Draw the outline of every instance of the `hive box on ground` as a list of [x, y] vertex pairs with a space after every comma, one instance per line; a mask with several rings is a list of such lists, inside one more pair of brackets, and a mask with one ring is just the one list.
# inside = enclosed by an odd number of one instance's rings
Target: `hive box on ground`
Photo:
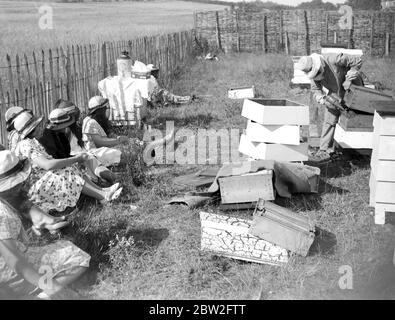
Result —
[[228, 98], [233, 99], [239, 99], [254, 98], [255, 96], [255, 90], [254, 86], [250, 86], [252, 87], [248, 87], [230, 88], [228, 91]]
[[346, 131], [337, 123], [335, 130], [334, 140], [344, 149], [372, 149], [372, 145], [373, 133], [364, 131]]
[[277, 125], [279, 126], [271, 125], [262, 125], [258, 123], [254, 122], [250, 120], [247, 125], [246, 134], [251, 141], [256, 142], [274, 143], [294, 145], [300, 145], [300, 126], [292, 125]]
[[255, 173], [238, 176], [223, 177], [218, 179], [221, 195], [221, 204], [232, 204], [239, 203], [256, 202], [258, 198], [263, 198], [265, 200], [275, 200], [272, 178], [273, 179], [273, 170], [262, 170]]
[[307, 217], [298, 214], [288, 209], [267, 201], [262, 202], [258, 201], [257, 209], [255, 209], [253, 223], [250, 229], [250, 233], [285, 248], [302, 256], [307, 256], [307, 255], [315, 237], [315, 223]]
[[289, 255], [287, 250], [248, 233], [252, 222], [253, 221], [244, 219], [215, 214], [204, 212], [200, 212], [201, 228], [201, 250], [208, 251], [214, 254], [240, 260], [272, 265], [285, 265], [288, 261]]
[[300, 161], [308, 161], [308, 143], [302, 143], [296, 146], [295, 145], [273, 144], [260, 143], [252, 142], [246, 135], [242, 135], [240, 141], [239, 148], [239, 152], [244, 154], [250, 157], [255, 159], [266, 160], [271, 160], [287, 162]]
[[263, 125], [309, 125], [309, 107], [302, 104], [284, 99], [245, 99], [243, 105], [242, 116]]

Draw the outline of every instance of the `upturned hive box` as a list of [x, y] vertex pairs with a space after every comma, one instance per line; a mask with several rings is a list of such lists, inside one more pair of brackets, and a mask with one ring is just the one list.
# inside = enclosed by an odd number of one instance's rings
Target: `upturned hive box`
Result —
[[253, 220], [249, 220], [204, 212], [200, 212], [201, 228], [201, 250], [207, 251], [218, 255], [240, 260], [272, 265], [283, 265], [287, 263], [289, 258], [289, 254], [287, 250], [271, 243], [261, 238], [248, 234]]
[[255, 96], [255, 90], [254, 86], [250, 86], [252, 87], [246, 87], [230, 88], [228, 91], [228, 98], [233, 99], [239, 99], [254, 98]]
[[309, 125], [309, 107], [305, 105], [284, 99], [245, 99], [243, 105], [242, 116], [263, 125]]

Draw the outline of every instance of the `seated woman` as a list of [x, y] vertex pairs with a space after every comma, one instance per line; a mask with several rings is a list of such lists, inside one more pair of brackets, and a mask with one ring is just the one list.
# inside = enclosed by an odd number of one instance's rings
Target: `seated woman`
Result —
[[32, 172], [29, 182], [29, 199], [41, 209], [47, 212], [51, 210], [63, 211], [68, 207], [74, 207], [80, 197], [81, 193], [99, 200], [102, 204], [118, 198], [122, 190], [117, 183], [109, 188], [101, 188], [92, 182], [88, 178], [84, 178], [82, 173], [76, 164], [85, 162], [89, 160], [89, 156], [83, 153], [76, 156], [64, 159], [55, 159], [46, 152], [44, 148], [37, 139], [41, 136], [41, 129], [39, 125], [42, 120], [42, 117], [38, 119], [29, 113], [24, 112], [17, 116], [14, 122], [15, 128], [21, 136], [21, 140], [18, 144], [15, 150], [16, 155], [22, 158], [26, 158], [30, 160], [32, 165]]
[[27, 180], [31, 171], [30, 161], [22, 161], [9, 150], [0, 151], [0, 287], [6, 286], [8, 290], [16, 291], [20, 295], [25, 296], [40, 289], [39, 297], [46, 298], [64, 298], [68, 299], [77, 298], [77, 294], [66, 287], [86, 271], [89, 266], [90, 256], [70, 242], [62, 240], [43, 247], [28, 247], [28, 237], [23, 227], [16, 208], [11, 204], [13, 199], [27, 199], [23, 186]]
[[101, 178], [111, 184], [115, 182], [116, 177], [111, 171], [100, 163], [94, 155], [86, 151], [82, 139], [82, 130], [77, 124], [80, 113], [79, 109], [70, 102], [63, 100], [59, 100], [55, 105], [56, 108], [50, 113], [48, 123], [44, 131], [42, 136], [38, 139], [45, 149], [47, 153], [55, 159], [63, 159], [83, 153], [87, 153], [89, 156], [89, 160], [85, 163], [87, 174], [91, 180], [97, 180], [97, 178]]
[[8, 138], [8, 149], [12, 151], [14, 151], [16, 146], [20, 139], [19, 134], [15, 129], [14, 126], [14, 121], [16, 117], [17, 116], [21, 113], [25, 111], [29, 111], [20, 107], [16, 106], [15, 107], [11, 107], [7, 109], [5, 113], [6, 129], [8, 133], [7, 140]]
[[121, 160], [122, 151], [115, 148], [113, 148], [129, 142], [129, 138], [126, 136], [119, 136], [116, 138], [109, 138], [108, 136], [110, 131], [109, 110], [109, 100], [99, 96], [95, 96], [90, 99], [88, 109], [88, 116], [83, 121], [82, 132], [86, 150], [95, 155], [99, 161], [105, 165], [112, 165], [119, 164]]

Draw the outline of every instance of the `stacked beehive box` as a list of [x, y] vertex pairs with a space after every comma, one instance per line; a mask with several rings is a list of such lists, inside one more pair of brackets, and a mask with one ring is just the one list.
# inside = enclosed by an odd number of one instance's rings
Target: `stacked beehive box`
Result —
[[245, 99], [243, 105], [242, 116], [248, 119], [246, 132], [241, 137], [239, 148], [240, 152], [254, 159], [284, 161], [307, 161], [308, 143], [300, 143], [300, 126], [309, 126], [309, 107], [298, 103], [287, 100], [259, 99]]
[[373, 150], [371, 160], [370, 193], [370, 206], [375, 208], [375, 224], [385, 224], [385, 216], [386, 212], [395, 212], [395, 112], [388, 114], [380, 112], [375, 112], [373, 126], [374, 126], [373, 143]]
[[291, 85], [299, 86], [304, 87], [310, 87], [311, 83], [311, 81], [304, 72], [295, 68], [296, 63], [298, 62], [301, 57], [299, 56], [293, 56], [292, 59], [294, 66], [294, 73], [293, 78], [291, 81]]

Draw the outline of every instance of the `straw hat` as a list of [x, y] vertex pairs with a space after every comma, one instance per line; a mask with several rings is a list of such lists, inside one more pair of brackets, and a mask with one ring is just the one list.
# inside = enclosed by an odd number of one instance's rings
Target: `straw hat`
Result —
[[58, 131], [56, 130], [61, 130], [68, 127], [76, 121], [75, 117], [71, 115], [70, 116], [70, 112], [74, 112], [75, 108], [70, 109], [70, 107], [68, 108], [61, 108], [55, 109], [50, 113], [49, 118], [49, 123], [46, 128], [53, 130]]
[[14, 122], [14, 126], [16, 130], [20, 133], [20, 139], [23, 140], [27, 136], [42, 122], [43, 118], [42, 116], [38, 118], [37, 118], [29, 112], [25, 111], [20, 114], [15, 118]]
[[12, 125], [14, 120], [16, 117], [17, 116], [25, 110], [21, 107], [15, 106], [13, 107], [11, 107], [6, 110], [5, 115], [6, 127], [8, 131]]
[[317, 75], [318, 73], [323, 67], [321, 59], [321, 55], [315, 53], [309, 56], [302, 56], [299, 61], [295, 64], [295, 69], [303, 71], [307, 76], [310, 79], [314, 79]]
[[21, 160], [12, 152], [8, 150], [3, 150], [5, 151], [0, 151], [0, 193], [11, 189], [21, 183], [27, 180], [29, 176], [31, 171], [31, 167], [29, 161], [25, 160]]
[[109, 100], [104, 98], [100, 96], [94, 96], [89, 100], [88, 109], [88, 115], [92, 114], [92, 113], [98, 109], [105, 107], [106, 107], [109, 101]]

